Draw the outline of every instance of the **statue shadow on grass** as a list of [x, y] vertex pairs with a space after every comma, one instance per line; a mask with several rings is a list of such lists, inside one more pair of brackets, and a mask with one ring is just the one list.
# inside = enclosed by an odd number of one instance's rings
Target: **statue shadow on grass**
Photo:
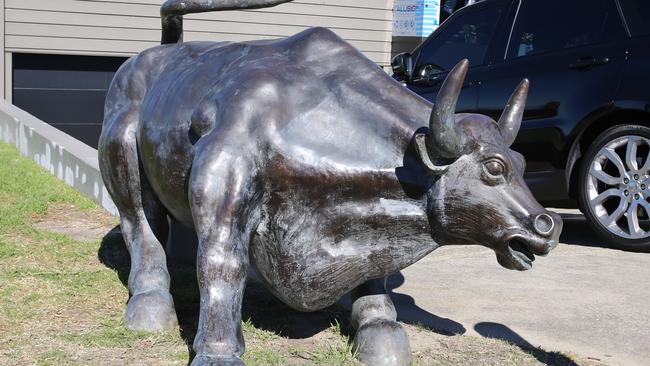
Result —
[[563, 366], [578, 366], [577, 363], [561, 353], [557, 352], [550, 352], [534, 346], [527, 341], [527, 340], [511, 329], [503, 324], [490, 322], [482, 322], [476, 324], [474, 327], [475, 331], [484, 337], [505, 340], [510, 342], [518, 347], [523, 351], [533, 356], [541, 363], [546, 365]]
[[[258, 281], [255, 273], [249, 273], [249, 278], [243, 301], [242, 319], [252, 324], [256, 328], [270, 331], [282, 337], [293, 339], [308, 338], [330, 327], [334, 324], [338, 324], [342, 334], [351, 340], [354, 332], [349, 322], [351, 303], [350, 295], [347, 295], [334, 305], [319, 311], [307, 313], [297, 311], [289, 307], [276, 298]], [[168, 255], [168, 264], [171, 280], [171, 290], [179, 322], [180, 334], [187, 346], [190, 360], [194, 357], [192, 346], [197, 331], [200, 299], [196, 276], [196, 268], [195, 261], [188, 260], [178, 263], [170, 261]], [[440, 334], [446, 335], [461, 334], [465, 332], [465, 328], [460, 324], [452, 320], [436, 316], [419, 307], [411, 296], [392, 292], [404, 283], [404, 277], [400, 272], [389, 277], [387, 286], [398, 312], [398, 320], [423, 327]], [[119, 227], [117, 226], [104, 236], [98, 254], [99, 260], [108, 267], [115, 270], [120, 281], [127, 287], [130, 265], [130, 258]]]

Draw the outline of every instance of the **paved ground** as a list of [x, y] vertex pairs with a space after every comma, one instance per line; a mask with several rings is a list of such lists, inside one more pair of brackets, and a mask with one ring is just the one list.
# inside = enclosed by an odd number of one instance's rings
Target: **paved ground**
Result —
[[594, 235], [578, 211], [564, 211], [564, 232], [559, 246], [547, 257], [537, 259], [532, 270], [527, 272], [508, 271], [499, 266], [492, 251], [479, 247], [448, 247], [440, 249], [391, 279], [390, 283], [401, 320], [408, 322], [418, 322], [431, 327], [457, 333], [477, 334], [505, 338], [527, 345], [540, 346], [546, 350], [561, 350], [600, 360], [611, 365], [650, 365], [650, 254], [632, 253], [609, 249]]

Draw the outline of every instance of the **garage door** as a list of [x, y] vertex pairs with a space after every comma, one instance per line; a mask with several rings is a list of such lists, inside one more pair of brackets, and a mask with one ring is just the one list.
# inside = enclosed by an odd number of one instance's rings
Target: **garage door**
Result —
[[13, 54], [13, 104], [55, 127], [91, 146], [96, 148], [101, 130], [105, 97], [112, 78], [118, 68], [127, 59], [119, 57], [107, 57], [25, 54]]

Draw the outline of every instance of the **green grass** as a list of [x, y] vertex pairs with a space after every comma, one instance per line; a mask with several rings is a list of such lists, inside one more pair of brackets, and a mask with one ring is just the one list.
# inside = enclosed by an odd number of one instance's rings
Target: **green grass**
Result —
[[36, 214], [44, 214], [47, 210], [49, 202], [69, 202], [81, 209], [88, 209], [95, 206], [91, 200], [82, 196], [33, 162], [20, 156], [14, 147], [0, 142], [0, 233], [4, 233], [10, 229], [18, 229], [29, 230], [29, 216]]
[[[0, 142], [0, 364], [76, 365], [133, 364], [162, 365], [186, 365], [191, 356], [188, 345], [193, 340], [196, 315], [191, 315], [186, 329], [153, 334], [128, 331], [123, 325], [123, 314], [129, 294], [124, 283], [128, 274], [128, 257], [121, 237], [113, 235], [90, 242], [77, 241], [67, 236], [36, 228], [33, 224], [34, 218], [45, 217], [51, 204], [72, 204], [74, 209], [96, 216], [100, 211], [92, 200], [84, 197], [30, 160], [21, 156], [15, 148]], [[248, 365], [307, 365], [314, 364], [331, 365], [349, 358], [346, 339], [338, 334], [332, 333], [336, 347], [325, 346], [311, 351], [314, 356], [310, 361], [294, 357], [284, 345], [287, 340], [270, 331], [256, 328], [249, 319], [242, 323], [248, 348], [244, 358]], [[176, 273], [176, 303], [194, 313], [199, 310], [193, 270], [180, 268]], [[115, 225], [117, 220], [106, 217], [110, 224]]]
[[[153, 364], [168, 364], [167, 359], [176, 360], [179, 365], [186, 364], [189, 356], [185, 342], [177, 331], [166, 334], [149, 334], [128, 332], [123, 325], [122, 319], [125, 302], [128, 298], [128, 292], [120, 281], [116, 272], [98, 261], [99, 242], [80, 242], [63, 235], [35, 228], [32, 224], [33, 218], [46, 216], [50, 205], [60, 203], [72, 204], [78, 210], [96, 213], [98, 209], [93, 201], [82, 196], [33, 162], [21, 156], [15, 148], [0, 142], [0, 341], [0, 364], [26, 364], [49, 365], [75, 364], [79, 365], [115, 363], [126, 355], [134, 360], [146, 360]], [[166, 345], [152, 350], [160, 352], [160, 356], [138, 355], [132, 347], [148, 343]], [[184, 355], [179, 361], [177, 353]]]

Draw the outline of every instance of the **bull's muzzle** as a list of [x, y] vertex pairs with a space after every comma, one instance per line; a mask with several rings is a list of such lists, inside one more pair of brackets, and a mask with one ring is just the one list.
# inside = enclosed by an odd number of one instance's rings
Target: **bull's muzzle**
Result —
[[548, 211], [531, 215], [529, 223], [533, 230], [516, 230], [506, 237], [506, 248], [502, 251], [497, 251], [497, 256], [499, 261], [504, 267], [512, 269], [523, 270], [530, 269], [536, 256], [545, 256], [559, 244], [559, 238], [562, 228], [562, 220], [559, 215]]

